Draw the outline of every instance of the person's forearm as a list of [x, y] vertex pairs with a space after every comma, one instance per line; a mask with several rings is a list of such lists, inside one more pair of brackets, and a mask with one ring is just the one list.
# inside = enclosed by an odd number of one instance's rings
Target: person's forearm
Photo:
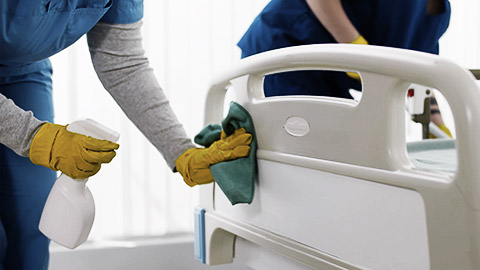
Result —
[[28, 157], [32, 139], [37, 131], [45, 122], [36, 119], [31, 111], [25, 111], [14, 104], [13, 101], [0, 94], [0, 142], [21, 156]]
[[348, 18], [343, 8], [340, 0], [306, 0], [306, 1], [310, 8], [317, 18], [321, 23], [329, 32], [334, 38], [337, 42], [342, 43], [349, 43], [356, 39], [359, 35], [359, 33]]
[[176, 159], [187, 149], [194, 147], [190, 139], [186, 134], [182, 126], [178, 121], [170, 105], [151, 68], [142, 48], [141, 22], [123, 25], [99, 23], [87, 33], [88, 43], [94, 67], [102, 83], [127, 115], [157, 149], [161, 152], [170, 168], [174, 168]]

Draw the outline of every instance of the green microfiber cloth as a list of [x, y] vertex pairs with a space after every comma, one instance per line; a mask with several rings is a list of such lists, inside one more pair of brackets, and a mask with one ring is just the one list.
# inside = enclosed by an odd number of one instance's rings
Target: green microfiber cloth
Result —
[[194, 139], [195, 143], [207, 147], [220, 138], [222, 127], [227, 137], [235, 132], [234, 131], [240, 128], [245, 128], [248, 133], [252, 134], [253, 138], [249, 155], [243, 158], [239, 158], [234, 160], [221, 162], [211, 166], [210, 170], [215, 181], [233, 205], [240, 203], [252, 203], [254, 192], [254, 181], [257, 170], [256, 155], [257, 144], [253, 122], [248, 112], [242, 106], [235, 102], [231, 102], [229, 112], [225, 119], [222, 121], [222, 125], [211, 124], [205, 127]]

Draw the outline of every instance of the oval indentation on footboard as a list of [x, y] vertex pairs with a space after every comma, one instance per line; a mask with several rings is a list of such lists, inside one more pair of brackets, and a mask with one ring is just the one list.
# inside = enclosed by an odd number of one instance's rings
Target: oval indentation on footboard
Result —
[[304, 136], [310, 131], [310, 127], [308, 122], [304, 119], [300, 117], [296, 116], [289, 116], [285, 121], [284, 128], [287, 133], [293, 136], [299, 137]]

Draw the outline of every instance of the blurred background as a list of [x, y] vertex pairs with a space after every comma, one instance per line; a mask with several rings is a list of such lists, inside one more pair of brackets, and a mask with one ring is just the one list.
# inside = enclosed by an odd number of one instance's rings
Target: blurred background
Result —
[[[119, 152], [112, 163], [105, 166], [88, 183], [96, 202], [96, 217], [89, 241], [138, 237], [149, 237], [193, 231], [193, 210], [197, 200], [196, 188], [186, 186], [178, 173], [172, 173], [161, 156], [128, 119], [101, 85], [92, 67], [85, 36], [73, 46], [51, 58], [54, 69], [54, 85], [55, 121], [60, 124], [66, 124], [81, 118], [91, 118], [121, 133]], [[145, 0], [145, 8], [143, 32], [145, 50], [156, 75], [181, 123], [192, 138], [203, 128], [204, 103], [208, 82], [214, 73], [240, 59], [240, 51], [236, 44], [255, 17], [268, 2], [267, 0]], [[452, 14], [450, 25], [440, 44], [440, 55], [454, 61], [465, 68], [480, 69], [480, 0], [451, 0]], [[453, 120], [442, 97], [437, 95], [444, 120], [449, 128], [454, 131]], [[407, 122], [407, 141], [421, 138], [420, 126]]]

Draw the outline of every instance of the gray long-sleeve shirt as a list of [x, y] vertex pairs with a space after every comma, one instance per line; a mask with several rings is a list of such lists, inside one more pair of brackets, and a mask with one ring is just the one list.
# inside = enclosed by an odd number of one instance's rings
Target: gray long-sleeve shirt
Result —
[[[141, 28], [142, 22], [128, 24], [113, 24], [99, 23], [86, 34], [93, 64], [99, 78], [104, 86], [127, 115], [164, 157], [169, 167], [173, 169], [175, 165], [175, 161], [185, 150], [194, 146], [173, 112], [166, 97], [158, 83], [146, 57], [142, 45]], [[28, 156], [31, 140], [40, 126], [44, 123], [35, 118], [31, 112], [26, 112], [19, 108], [10, 100], [0, 94], [0, 143], [4, 144], [22, 156]]]
[[31, 141], [38, 128], [45, 123], [34, 117], [32, 111], [25, 111], [15, 105], [13, 101], [0, 94], [0, 142], [8, 147], [20, 155], [25, 157], [28, 156]]

